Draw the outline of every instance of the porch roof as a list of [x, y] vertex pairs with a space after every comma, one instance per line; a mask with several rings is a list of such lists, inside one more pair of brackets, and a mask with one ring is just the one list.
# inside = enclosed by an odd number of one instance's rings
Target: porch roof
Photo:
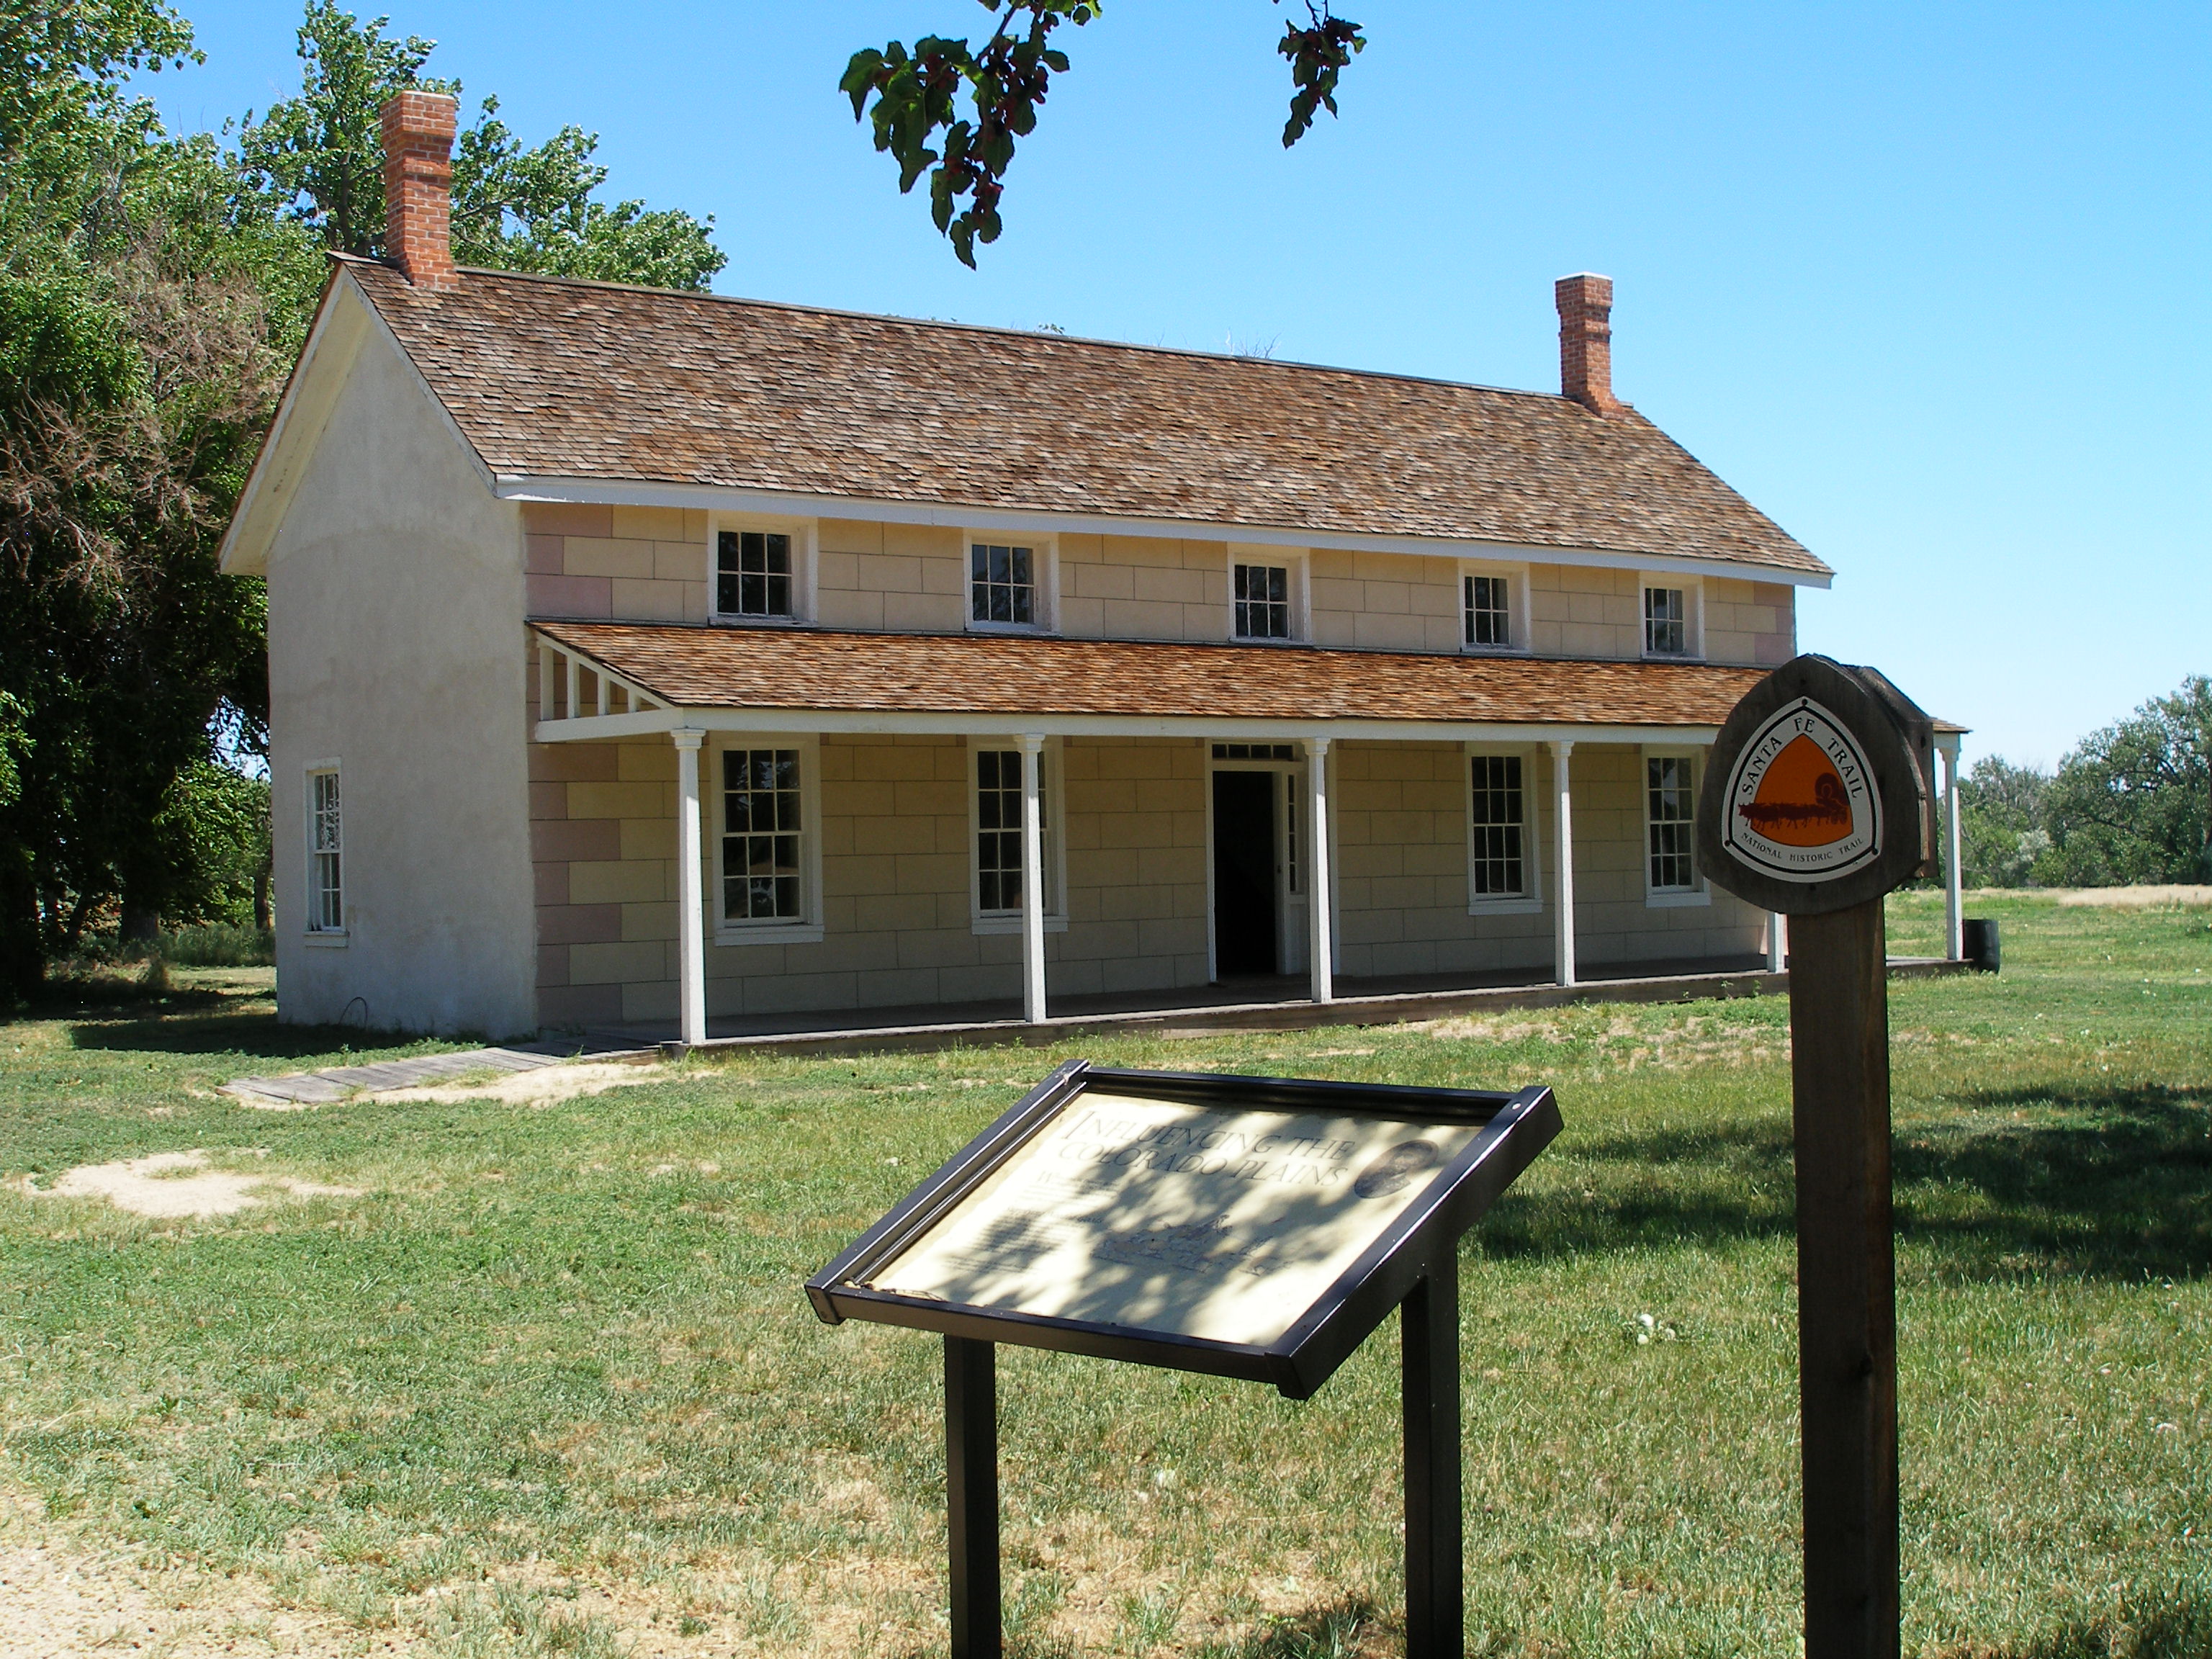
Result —
[[994, 729], [1025, 716], [1204, 723], [1222, 730], [1266, 726], [1512, 727], [1571, 733], [1571, 728], [1658, 728], [1676, 734], [1717, 728], [1765, 669], [1683, 663], [1603, 661], [1324, 649], [1314, 647], [1167, 643], [1015, 635], [866, 634], [814, 629], [538, 621], [532, 625], [544, 639], [678, 710], [981, 717]]

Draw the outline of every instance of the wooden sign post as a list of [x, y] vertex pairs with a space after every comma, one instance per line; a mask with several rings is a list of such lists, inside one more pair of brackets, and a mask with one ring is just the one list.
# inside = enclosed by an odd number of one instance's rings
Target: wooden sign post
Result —
[[1698, 821], [1702, 862], [1710, 879], [1753, 904], [1789, 916], [1802, 1446], [1805, 1659], [1893, 1659], [1900, 1652], [1896, 1347], [1884, 896], [1932, 867], [1936, 844], [1932, 778], [1933, 723], [1879, 674], [1808, 654], [1782, 666], [1744, 697], [1717, 738], [1703, 787]]

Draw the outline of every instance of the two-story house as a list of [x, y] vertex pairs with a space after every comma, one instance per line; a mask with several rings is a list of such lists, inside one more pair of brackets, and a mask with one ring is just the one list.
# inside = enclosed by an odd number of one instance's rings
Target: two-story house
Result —
[[1706, 884], [1692, 828], [1703, 749], [1742, 691], [1795, 651], [1795, 595], [1830, 570], [1610, 391], [1608, 280], [1584, 274], [1558, 283], [1563, 385], [1559, 395], [453, 267], [446, 228], [452, 100], [406, 93], [386, 109], [391, 264], [342, 258], [225, 545], [224, 568], [268, 578], [281, 1006], [284, 1018], [486, 1032], [656, 1024], [698, 1042], [720, 1021], [1011, 1000], [1184, 995], [1214, 982], [1328, 1000], [1343, 981], [1559, 981], [1636, 965], [1753, 964], [1771, 943], [1768, 919]]

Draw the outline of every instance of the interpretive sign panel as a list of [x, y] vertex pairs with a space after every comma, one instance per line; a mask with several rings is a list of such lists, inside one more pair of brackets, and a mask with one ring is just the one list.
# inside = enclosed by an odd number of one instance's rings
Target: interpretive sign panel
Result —
[[1097, 1068], [1080, 1060], [1062, 1066], [922, 1184], [805, 1286], [824, 1322], [858, 1317], [939, 1331], [945, 1336], [951, 1639], [954, 1659], [1001, 1659], [994, 1344], [1008, 1342], [1272, 1382], [1291, 1398], [1308, 1398], [1395, 1309], [1401, 1311], [1407, 1659], [1457, 1659], [1464, 1646], [1457, 1278], [1459, 1239], [1561, 1127], [1551, 1091], [1538, 1085], [1511, 1093]]
[[1496, 1092], [1107, 1070], [1073, 1061], [1004, 1116], [807, 1286], [825, 1320], [857, 1316], [1271, 1381], [1296, 1398], [1309, 1395], [1406, 1292], [1428, 1255], [1451, 1243], [1558, 1130], [1550, 1091]]
[[1261, 1346], [1277, 1340], [1420, 1194], [1432, 1174], [1474, 1139], [1478, 1127], [1235, 1109], [1091, 1090], [1054, 1118], [925, 1235], [866, 1279], [869, 1287], [900, 1294]]

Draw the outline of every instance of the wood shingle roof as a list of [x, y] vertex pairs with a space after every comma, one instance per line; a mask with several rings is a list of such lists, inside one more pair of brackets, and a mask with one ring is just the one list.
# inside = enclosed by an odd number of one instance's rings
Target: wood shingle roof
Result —
[[348, 259], [349, 270], [489, 470], [503, 477], [702, 485], [810, 497], [1328, 533], [1718, 561], [1824, 579], [1827, 567], [1632, 409], [1602, 416], [1565, 398], [1397, 376], [476, 270], [446, 293], [417, 289], [386, 265]]
[[1235, 726], [1255, 721], [1432, 721], [1522, 726], [1717, 727], [1766, 670], [1681, 663], [1575, 660], [1405, 653], [1278, 646], [1200, 645], [994, 635], [922, 635], [749, 627], [536, 621], [538, 633], [678, 708], [1195, 718]]

